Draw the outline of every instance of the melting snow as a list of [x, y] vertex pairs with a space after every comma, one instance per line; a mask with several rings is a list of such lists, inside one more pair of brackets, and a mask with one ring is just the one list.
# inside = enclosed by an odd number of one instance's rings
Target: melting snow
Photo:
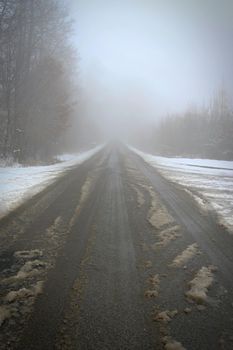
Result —
[[40, 274], [47, 266], [48, 265], [44, 262], [38, 260], [35, 260], [31, 261], [27, 261], [20, 269], [16, 275], [12, 276], [2, 280], [3, 283], [9, 283], [14, 282], [18, 280], [23, 280]]
[[159, 248], [161, 248], [167, 246], [171, 241], [175, 240], [179, 237], [181, 236], [180, 230], [180, 226], [176, 225], [161, 231], [158, 235], [160, 240], [152, 245], [152, 249], [156, 250]]
[[[4, 302], [5, 304], [0, 306], [0, 328], [4, 322], [8, 319], [10, 319], [13, 317], [21, 317], [23, 313], [27, 313], [30, 311], [30, 307], [33, 303], [35, 299], [38, 295], [42, 293], [43, 289], [44, 282], [39, 280], [36, 284], [32, 285], [30, 289], [26, 288], [22, 288], [17, 290], [11, 291], [4, 297]], [[21, 318], [21, 322], [22, 322], [22, 318]]]
[[41, 250], [35, 249], [36, 250], [31, 250], [17, 251], [14, 253], [14, 257], [16, 257], [18, 259], [30, 259], [42, 257], [43, 254]]
[[142, 157], [145, 161], [149, 163], [161, 172], [161, 174], [168, 178], [168, 179], [178, 183], [186, 188], [192, 195], [200, 206], [204, 208], [210, 207], [216, 210], [221, 219], [221, 222], [228, 226], [229, 229], [233, 230], [233, 161], [227, 161], [204, 159], [174, 158], [160, 157], [145, 153], [131, 147], [132, 150]]
[[207, 298], [207, 294], [208, 290], [213, 282], [214, 278], [213, 272], [217, 270], [214, 266], [210, 266], [208, 267], [202, 267], [198, 272], [193, 280], [188, 283], [191, 288], [186, 294], [187, 297], [192, 300], [199, 304], [205, 302]]
[[161, 203], [161, 201], [152, 188], [145, 186], [145, 188], [149, 191], [151, 198], [151, 205], [148, 216], [148, 220], [152, 226], [153, 226], [157, 229], [161, 229], [163, 226], [168, 225], [174, 222], [174, 220], [165, 207]]
[[165, 350], [185, 350], [185, 349], [180, 342], [178, 342], [170, 337], [164, 337], [163, 340], [165, 348]]
[[153, 320], [161, 323], [167, 323], [171, 321], [173, 317], [177, 315], [179, 311], [175, 310], [172, 311], [166, 310], [155, 314], [153, 318]]
[[103, 146], [98, 146], [88, 151], [78, 154], [61, 156], [60, 158], [61, 162], [56, 164], [45, 166], [19, 167], [20, 166], [8, 167], [0, 167], [0, 217], [4, 216], [10, 211], [32, 196], [39, 192], [45, 188], [60, 175], [70, 168], [82, 163], [98, 152]]
[[69, 223], [69, 227], [71, 228], [74, 224], [80, 212], [81, 208], [83, 204], [87, 199], [90, 193], [91, 188], [92, 184], [92, 178], [88, 176], [83, 185], [81, 189], [81, 194], [79, 202], [77, 207], [76, 208], [74, 213]]
[[152, 288], [151, 289], [146, 291], [144, 294], [146, 298], [150, 298], [157, 297], [159, 294], [159, 288], [160, 282], [159, 275], [157, 274], [153, 276], [151, 276], [148, 280], [148, 281]]
[[182, 266], [190, 260], [193, 256], [197, 254], [198, 250], [198, 245], [195, 243], [186, 248], [183, 252], [174, 259], [172, 264], [171, 265], [171, 266], [176, 267], [180, 267]]
[[25, 288], [21, 288], [21, 289], [15, 291], [11, 291], [6, 295], [5, 300], [9, 303], [10, 303], [23, 299], [27, 299], [28, 297], [35, 296], [42, 293], [44, 281], [38, 281], [33, 287], [29, 289]]
[[10, 318], [11, 314], [9, 310], [6, 306], [0, 306], [0, 327], [3, 324], [6, 319]]
[[136, 193], [137, 197], [137, 204], [139, 208], [143, 206], [145, 202], [144, 196], [142, 192], [134, 185], [132, 185], [132, 187]]

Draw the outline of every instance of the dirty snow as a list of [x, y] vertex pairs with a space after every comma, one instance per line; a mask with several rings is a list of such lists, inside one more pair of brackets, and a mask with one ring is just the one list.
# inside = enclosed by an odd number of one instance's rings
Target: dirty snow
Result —
[[30, 306], [34, 303], [35, 299], [38, 295], [42, 293], [43, 289], [44, 281], [38, 281], [37, 283], [31, 286], [31, 288], [21, 288], [17, 290], [11, 291], [3, 298], [4, 304], [0, 306], [0, 328], [6, 320], [13, 318], [20, 318], [20, 322], [22, 323], [22, 317], [24, 313], [28, 313], [30, 310]]
[[186, 293], [187, 298], [199, 304], [204, 303], [207, 299], [207, 292], [214, 280], [214, 276], [213, 272], [215, 272], [217, 267], [211, 266], [207, 267], [202, 267], [198, 272], [193, 280], [189, 282], [189, 286], [192, 288]]
[[33, 250], [29, 250], [17, 251], [14, 253], [14, 257], [18, 259], [31, 259], [35, 258], [35, 259], [43, 256], [43, 252], [41, 250], [35, 249]]
[[5, 320], [9, 319], [11, 315], [9, 309], [5, 306], [0, 306], [0, 327], [4, 322]]
[[47, 228], [46, 232], [47, 236], [51, 239], [56, 238], [53, 236], [57, 236], [57, 235], [59, 231], [59, 226], [62, 225], [63, 221], [61, 216], [58, 216], [54, 221], [50, 227], [48, 228]]
[[47, 266], [47, 264], [46, 263], [39, 260], [34, 260], [32, 261], [27, 261], [20, 269], [17, 273], [16, 275], [6, 278], [2, 280], [2, 283], [7, 284], [5, 283], [10, 283], [14, 282], [18, 280], [23, 280], [40, 274]]
[[173, 267], [180, 267], [182, 266], [195, 256], [198, 252], [198, 246], [195, 242], [194, 244], [190, 245], [179, 255], [174, 259], [171, 265]]
[[59, 157], [60, 163], [46, 166], [42, 166], [20, 167], [19, 165], [15, 165], [12, 167], [0, 167], [0, 217], [2, 217], [22, 203], [24, 201], [31, 197], [45, 188], [60, 175], [69, 169], [84, 162], [98, 152], [104, 146], [97, 146], [97, 147], [82, 153], [70, 155], [63, 155]]
[[161, 229], [164, 225], [165, 226], [175, 222], [173, 218], [168, 212], [166, 208], [161, 203], [161, 201], [157, 194], [154, 192], [152, 188], [148, 186], [144, 186], [148, 191], [150, 193], [151, 199], [151, 204], [150, 209], [148, 215], [148, 220], [152, 226], [153, 226], [157, 229]]
[[6, 295], [5, 300], [9, 303], [10, 303], [21, 300], [22, 299], [27, 299], [28, 297], [35, 296], [42, 293], [44, 281], [38, 281], [33, 287], [29, 289], [27, 288], [22, 288], [18, 290], [12, 291], [11, 291]]
[[132, 185], [132, 187], [135, 192], [137, 196], [137, 204], [138, 208], [140, 208], [144, 205], [145, 201], [143, 193], [136, 187], [138, 186]]
[[233, 232], [233, 161], [226, 161], [205, 159], [173, 158], [162, 157], [156, 156], [142, 152], [134, 148], [130, 147], [131, 151], [132, 150], [142, 157], [145, 161], [149, 163], [157, 169], [166, 177], [170, 180], [178, 183], [184, 187], [193, 197], [202, 208], [209, 209], [213, 209], [219, 214], [220, 222], [224, 224]]
[[77, 207], [76, 208], [74, 213], [69, 223], [69, 227], [71, 228], [74, 224], [80, 212], [81, 208], [83, 204], [87, 199], [90, 193], [93, 180], [90, 176], [88, 176], [85, 181], [81, 189], [81, 193], [79, 202]]
[[166, 247], [171, 241], [175, 240], [181, 236], [180, 230], [180, 226], [179, 225], [175, 225], [173, 226], [163, 230], [158, 233], [159, 241], [155, 243], [152, 245], [152, 249], [156, 250], [160, 248]]
[[164, 226], [167, 225], [168, 225], [174, 222], [173, 218], [169, 215], [167, 211], [164, 207], [159, 207], [161, 208], [157, 208], [157, 210], [153, 211], [153, 208], [151, 208], [149, 220], [150, 224], [156, 228], [159, 229]]
[[161, 323], [167, 323], [171, 321], [178, 313], [178, 312], [176, 309], [171, 311], [170, 310], [166, 310], [159, 312], [154, 315], [153, 320]]
[[158, 296], [159, 294], [159, 288], [160, 282], [159, 275], [157, 274], [153, 276], [152, 276], [148, 279], [148, 283], [150, 284], [151, 289], [146, 291], [145, 290], [144, 296], [147, 298], [153, 298]]
[[178, 342], [170, 337], [168, 336], [166, 337], [164, 337], [163, 340], [165, 348], [165, 350], [186, 350], [180, 342]]

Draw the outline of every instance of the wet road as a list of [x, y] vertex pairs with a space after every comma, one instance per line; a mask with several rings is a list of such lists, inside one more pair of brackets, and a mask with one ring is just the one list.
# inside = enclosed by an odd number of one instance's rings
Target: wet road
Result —
[[55, 183], [9, 216], [0, 222], [1, 253], [0, 322], [1, 326], [0, 349], [174, 349], [233, 349], [233, 237], [216, 220], [214, 213], [201, 212], [191, 197], [180, 187], [167, 181], [153, 168], [122, 145], [109, 145], [88, 161], [68, 172]]

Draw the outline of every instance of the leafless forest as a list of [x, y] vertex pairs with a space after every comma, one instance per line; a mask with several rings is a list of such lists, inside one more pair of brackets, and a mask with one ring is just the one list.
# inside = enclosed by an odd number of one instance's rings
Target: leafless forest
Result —
[[[140, 82], [133, 83], [127, 88], [128, 81], [126, 77], [119, 83], [116, 78], [112, 79], [105, 67], [96, 65], [91, 73], [94, 77], [86, 81], [89, 91], [81, 91], [79, 84], [79, 59], [76, 46], [72, 40], [73, 27], [71, 9], [66, 1], [52, 0], [0, 0], [0, 157], [23, 163], [49, 162], [57, 154], [73, 144], [79, 147], [88, 142], [89, 145], [97, 140], [102, 142], [112, 137], [137, 145], [138, 139], [141, 146], [156, 154], [182, 156], [193, 156], [233, 160], [233, 116], [231, 99], [224, 84], [218, 89], [213, 86], [216, 91], [211, 100], [201, 107], [189, 107], [184, 103], [183, 108], [178, 108], [178, 113], [170, 113], [160, 112], [160, 101], [154, 92], [149, 99]], [[106, 42], [106, 52], [102, 49], [102, 56], [112, 51], [110, 58], [113, 70], [127, 72], [134, 61], [130, 59], [129, 66], [124, 68], [121, 61], [116, 63], [117, 45], [123, 50], [120, 58], [123, 62], [128, 51], [124, 46], [124, 36], [115, 47], [113, 41]], [[156, 86], [157, 76], [155, 75], [147, 83]], [[106, 81], [111, 80], [110, 87], [106, 84], [101, 90], [101, 79]], [[140, 53], [136, 46], [134, 56], [135, 62]], [[163, 66], [172, 65], [173, 58]], [[108, 32], [104, 30], [96, 40]], [[163, 48], [163, 42], [161, 41], [159, 49]], [[194, 100], [194, 106], [201, 105]], [[192, 102], [192, 92], [188, 93]], [[136, 32], [135, 41], [139, 38]], [[169, 52], [171, 44], [166, 48]], [[95, 76], [100, 71], [96, 81]]]
[[233, 350], [233, 122], [233, 0], [0, 0], [0, 350]]
[[75, 54], [69, 42], [71, 23], [67, 12], [60, 2], [52, 0], [1, 0], [0, 5], [0, 152], [3, 157], [11, 157], [20, 162], [31, 160], [46, 160], [60, 148], [61, 137], [68, 125], [72, 106], [75, 102], [73, 94], [75, 87], [72, 81], [72, 75], [75, 69]]
[[222, 86], [216, 93], [210, 104], [201, 108], [195, 107], [190, 107], [184, 114], [170, 115], [161, 121], [155, 131], [151, 136], [151, 142], [152, 148], [161, 154], [165, 155], [193, 156], [205, 158], [233, 160], [233, 112], [230, 106], [226, 89]]

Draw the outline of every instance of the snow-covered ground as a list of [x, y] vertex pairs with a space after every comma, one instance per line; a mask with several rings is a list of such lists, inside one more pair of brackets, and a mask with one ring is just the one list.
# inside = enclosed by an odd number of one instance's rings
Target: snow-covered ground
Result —
[[176, 158], [170, 158], [151, 155], [140, 151], [134, 148], [129, 147], [139, 155], [147, 162], [158, 169], [166, 178], [183, 186], [195, 199], [203, 209], [213, 209], [218, 213], [220, 222], [224, 224], [233, 232], [233, 161], [227, 161], [204, 159]]
[[66, 170], [76, 165], [84, 162], [100, 150], [104, 146], [98, 146], [90, 150], [77, 154], [67, 154], [59, 156], [58, 158], [61, 162], [53, 165], [45, 166], [41, 166], [21, 167], [16, 165], [12, 167], [0, 167], [0, 216], [1, 218], [24, 201], [42, 190], [47, 186]]

